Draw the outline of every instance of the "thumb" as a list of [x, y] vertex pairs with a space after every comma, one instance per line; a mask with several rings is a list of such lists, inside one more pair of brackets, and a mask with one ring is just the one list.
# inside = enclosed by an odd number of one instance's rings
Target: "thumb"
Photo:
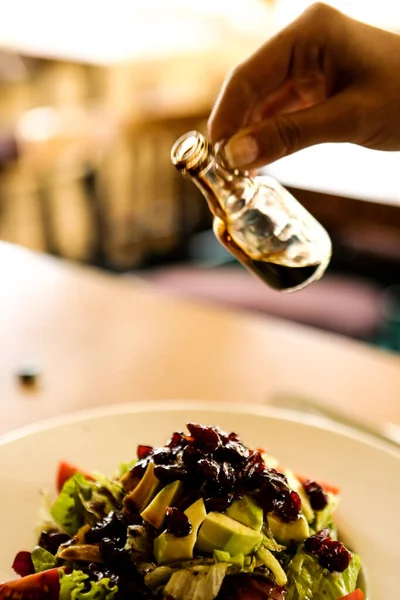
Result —
[[312, 145], [329, 142], [352, 142], [357, 143], [362, 122], [362, 101], [359, 96], [354, 98], [349, 94], [340, 94], [314, 106], [290, 113], [278, 115], [268, 118], [254, 126], [242, 130], [229, 139], [225, 146], [226, 159], [232, 168], [257, 168], [284, 157]]

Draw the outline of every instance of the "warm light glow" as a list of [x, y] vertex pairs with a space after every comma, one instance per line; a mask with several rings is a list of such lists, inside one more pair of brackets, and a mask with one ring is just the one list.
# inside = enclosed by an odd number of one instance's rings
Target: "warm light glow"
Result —
[[18, 128], [20, 137], [26, 141], [35, 142], [45, 141], [55, 136], [60, 131], [60, 120], [56, 111], [50, 107], [41, 107], [27, 111], [22, 115], [18, 125]]
[[267, 8], [261, 0], [154, 0], [70, 0], [66, 1], [42, 0], [12, 0], [2, 14], [0, 21], [0, 46], [36, 54], [105, 63], [172, 54], [184, 51], [196, 51], [212, 47], [222, 38], [226, 27], [236, 29], [238, 33], [245, 31], [249, 32], [259, 29], [267, 17]]
[[[364, 0], [323, 0], [328, 4], [340, 10], [346, 14], [354, 18], [372, 25], [392, 30], [396, 30], [400, 29], [400, 4], [393, 0], [372, 0], [368, 1]], [[276, 0], [276, 7], [277, 26], [280, 28], [286, 25], [298, 16], [302, 12], [311, 5], [314, 4], [315, 0]]]

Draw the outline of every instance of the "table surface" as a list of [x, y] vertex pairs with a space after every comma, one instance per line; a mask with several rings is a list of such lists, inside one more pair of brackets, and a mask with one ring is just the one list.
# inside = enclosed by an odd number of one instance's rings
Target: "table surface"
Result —
[[[0, 433], [48, 417], [91, 407], [131, 401], [160, 399], [215, 400], [239, 403], [265, 403], [271, 395], [287, 392], [304, 394], [374, 420], [400, 422], [400, 357], [330, 334], [264, 316], [256, 316], [181, 299], [156, 290], [139, 279], [126, 279], [78, 266], [7, 244], [0, 244], [1, 293], [0, 300]], [[30, 359], [42, 367], [37, 387], [28, 388], [20, 383], [16, 374], [21, 365]]]

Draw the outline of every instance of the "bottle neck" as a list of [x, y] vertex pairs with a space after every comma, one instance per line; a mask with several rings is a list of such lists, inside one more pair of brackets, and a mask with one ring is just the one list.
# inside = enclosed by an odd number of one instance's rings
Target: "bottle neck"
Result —
[[189, 176], [200, 190], [206, 199], [212, 214], [217, 217], [225, 220], [227, 209], [229, 212], [229, 198], [242, 198], [251, 191], [254, 186], [247, 174], [230, 170], [225, 161], [222, 144], [217, 144], [212, 151], [207, 141], [201, 133], [195, 131], [191, 131], [179, 138], [172, 148], [171, 159], [176, 168], [185, 176]]
[[225, 212], [226, 201], [231, 192], [224, 179], [221, 178], [215, 166], [214, 161], [210, 155], [210, 160], [207, 168], [196, 174], [190, 174], [191, 177], [196, 186], [200, 189], [208, 204], [210, 210], [214, 216], [219, 218], [224, 219], [226, 213]]

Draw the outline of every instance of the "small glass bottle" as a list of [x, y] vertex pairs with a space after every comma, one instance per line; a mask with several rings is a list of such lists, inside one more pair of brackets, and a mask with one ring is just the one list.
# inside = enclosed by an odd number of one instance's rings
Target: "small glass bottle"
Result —
[[227, 167], [221, 143], [212, 150], [205, 137], [199, 132], [191, 131], [179, 138], [171, 150], [171, 161], [183, 175], [191, 178], [204, 195], [214, 217], [213, 230], [221, 244], [250, 271], [258, 276], [271, 287], [283, 292], [299, 290], [321, 277], [329, 263], [332, 249], [330, 237], [318, 221], [283, 187], [275, 179], [265, 176], [250, 177], [247, 172], [234, 171]]

